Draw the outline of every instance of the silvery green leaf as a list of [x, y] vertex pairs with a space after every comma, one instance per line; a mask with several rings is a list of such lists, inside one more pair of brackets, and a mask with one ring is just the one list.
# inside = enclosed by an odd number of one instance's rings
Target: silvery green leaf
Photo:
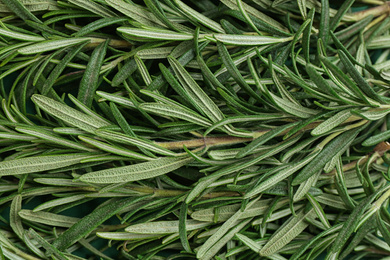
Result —
[[88, 107], [91, 107], [93, 102], [94, 96], [99, 84], [99, 77], [100, 73], [106, 53], [107, 48], [109, 40], [106, 40], [98, 45], [94, 50], [91, 55], [87, 66], [85, 70], [82, 78], [80, 82], [77, 98], [79, 100]]
[[[179, 221], [155, 221], [153, 222], [152, 222], [137, 224], [126, 227], [125, 230], [126, 232], [138, 234], [163, 234], [178, 233], [179, 231]], [[188, 231], [190, 231], [203, 228], [208, 226], [212, 223], [208, 222], [202, 222], [195, 220], [187, 220], [186, 224], [187, 230]]]
[[351, 112], [363, 118], [371, 121], [378, 120], [384, 117], [389, 113], [390, 113], [390, 109], [388, 108], [373, 108], [369, 110], [358, 111], [360, 110], [352, 110]]
[[109, 125], [105, 120], [100, 120], [94, 117], [87, 115], [72, 108], [64, 104], [47, 97], [35, 94], [31, 97], [35, 104], [48, 113], [58, 118], [71, 125], [79, 128], [88, 132], [94, 132], [98, 128]]
[[164, 157], [166, 158], [161, 158], [148, 162], [141, 163], [125, 166], [103, 170], [90, 172], [81, 176], [80, 179], [81, 181], [91, 183], [115, 183], [128, 182], [147, 179], [159, 176], [168, 173], [181, 167], [189, 163], [193, 159], [186, 157]]
[[103, 17], [112, 17], [116, 16], [116, 14], [107, 8], [101, 5], [94, 1], [73, 0], [72, 0], [69, 0], [69, 2], [76, 5], [77, 6], [81, 7], [81, 8], [89, 11]]
[[248, 237], [242, 234], [238, 233], [237, 235], [236, 233], [236, 237], [247, 246], [253, 251], [257, 253], [259, 253], [260, 249], [261, 249], [261, 245], [260, 245]]
[[15, 39], [23, 41], [32, 42], [40, 42], [45, 40], [45, 38], [38, 36], [33, 35], [25, 34], [18, 32], [16, 32], [9, 30], [1, 28], [0, 29], [0, 35]]
[[12, 229], [19, 238], [23, 239], [24, 230], [20, 216], [17, 214], [21, 211], [22, 207], [22, 196], [19, 194], [13, 198], [10, 208], [10, 225]]
[[318, 155], [320, 151], [316, 151], [309, 155], [304, 159], [301, 161], [296, 163], [292, 163], [286, 168], [279, 171], [275, 174], [261, 182], [260, 184], [245, 194], [244, 198], [249, 198], [253, 197], [262, 192], [270, 188], [279, 182], [287, 178], [294, 173], [306, 165], [311, 161]]
[[41, 129], [30, 127], [26, 127], [22, 126], [20, 127], [16, 127], [15, 130], [22, 133], [28, 134], [35, 137], [52, 142], [52, 143], [71, 148], [78, 150], [90, 152], [95, 150], [86, 147], [76, 142], [65, 139], [58, 136], [54, 133]]
[[190, 122], [207, 127], [211, 125], [211, 123], [208, 119], [201, 116], [194, 111], [180, 107], [166, 104], [156, 103], [144, 103], [140, 105], [140, 108], [147, 112], [155, 114], [166, 117], [172, 117], [181, 119]]
[[171, 53], [174, 48], [175, 47], [157, 47], [159, 48], [145, 49], [141, 50], [137, 52], [137, 56], [142, 59], [164, 59], [168, 57]]
[[41, 41], [38, 43], [32, 44], [18, 49], [18, 53], [25, 55], [42, 53], [43, 52], [51, 51], [76, 45], [91, 40], [88, 38], [83, 38], [79, 37], [81, 38], [72, 38], [56, 40], [51, 40]]
[[333, 129], [342, 123], [346, 120], [351, 116], [351, 114], [350, 110], [342, 110], [328, 119], [324, 121], [311, 131], [311, 133], [314, 137], [315, 136], [321, 135]]
[[93, 211], [81, 219], [64, 232], [59, 235], [53, 242], [52, 245], [60, 250], [64, 250], [78, 241], [87, 235], [92, 231], [98, 226], [111, 217], [120, 211], [124, 208], [130, 205], [135, 203], [144, 198], [144, 196], [132, 198], [133, 197], [123, 199], [115, 200], [103, 206], [97, 208]]
[[294, 179], [293, 182], [293, 186], [301, 183], [316, 173], [322, 170], [326, 163], [336, 155], [334, 154], [340, 154], [344, 152], [356, 137], [360, 130], [361, 129], [347, 131], [338, 136], [334, 139], [324, 148], [321, 151], [310, 163], [306, 165]]
[[81, 160], [89, 158], [96, 156], [96, 154], [88, 153], [74, 153], [72, 154], [49, 155], [39, 156], [34, 156], [12, 160], [8, 160], [0, 162], [0, 176], [16, 175], [20, 174], [37, 172], [49, 170], [56, 169], [80, 163]]
[[223, 114], [215, 103], [211, 99], [202, 89], [190, 75], [180, 63], [179, 61], [172, 57], [168, 57], [168, 61], [169, 61], [176, 75], [186, 92], [191, 98], [194, 102], [195, 107], [198, 108], [199, 112], [204, 113], [211, 121], [215, 122], [219, 121], [223, 119]]
[[126, 35], [134, 36], [143, 38], [147, 39], [160, 40], [172, 40], [176, 41], [187, 40], [191, 40], [193, 39], [193, 35], [185, 33], [180, 33], [172, 31], [160, 29], [153, 29], [155, 30], [147, 29], [142, 29], [126, 27], [121, 27], [117, 28], [117, 30], [122, 33]]
[[298, 6], [300, 11], [303, 18], [306, 19], [307, 17], [307, 13], [306, 0], [297, 0]]
[[[271, 26], [279, 28], [281, 30], [286, 31], [287, 29], [281, 24], [277, 21], [271, 17], [262, 12], [256, 8], [255, 8], [248, 4], [244, 3], [241, 4], [243, 4], [243, 8], [251, 15], [271, 25]], [[231, 9], [239, 10], [236, 0], [222, 0], [221, 2]], [[272, 3], [271, 1], [265, 5], [269, 7]]]
[[[259, 216], [263, 214], [268, 209], [272, 199], [264, 199], [254, 203], [252, 207], [244, 212], [241, 217], [244, 218]], [[191, 213], [191, 218], [200, 221], [205, 221], [210, 222], [215, 221], [215, 208], [209, 208], [195, 211]], [[234, 204], [230, 205], [224, 206], [219, 207], [218, 212], [218, 216], [217, 221], [224, 221], [228, 220], [231, 216], [239, 210], [241, 206], [240, 204]], [[285, 203], [285, 201], [281, 201], [280, 204]]]
[[115, 141], [116, 142], [125, 144], [132, 145], [143, 148], [162, 155], [171, 156], [178, 156], [178, 154], [169, 150], [154, 142], [148, 140], [142, 139], [136, 137], [132, 137], [128, 135], [113, 131], [107, 130], [97, 130], [96, 133], [97, 135], [106, 139]]
[[256, 198], [247, 204], [245, 209], [238, 210], [237, 212], [232, 215], [229, 219], [224, 222], [212, 236], [207, 239], [204, 243], [197, 251], [197, 258], [204, 258], [208, 251], [212, 250], [213, 246], [218, 243], [219, 239], [220, 240], [228, 233], [232, 226], [239, 225], [240, 225], [238, 220], [240, 219], [245, 212], [253, 207], [257, 200]]
[[315, 211], [312, 209], [305, 213], [302, 209], [296, 216], [289, 217], [289, 220], [280, 227], [271, 237], [268, 241], [260, 251], [260, 255], [269, 256], [277, 252], [297, 236], [308, 226], [308, 222], [306, 222], [306, 218], [315, 216]]
[[49, 201], [44, 202], [33, 209], [33, 212], [36, 212], [41, 211], [46, 209], [51, 208], [65, 204], [70, 203], [84, 199], [87, 196], [84, 194], [76, 194], [78, 195], [74, 195], [66, 197], [56, 199]]
[[152, 158], [133, 151], [129, 149], [125, 149], [125, 148], [114, 145], [111, 145], [107, 143], [85, 136], [78, 136], [79, 139], [104, 151], [119, 155], [136, 159], [145, 160], [152, 160]]
[[47, 225], [61, 227], [70, 227], [76, 223], [80, 219], [75, 217], [70, 217], [58, 214], [56, 214], [48, 212], [38, 211], [40, 212], [35, 212], [31, 210], [24, 209], [19, 211], [19, 215], [22, 219]]
[[179, 0], [174, 0], [175, 3], [178, 7], [180, 9], [190, 18], [195, 20], [199, 23], [200, 23], [209, 28], [220, 33], [224, 33], [225, 32], [223, 28], [222, 28], [220, 24], [212, 20], [206, 16], [198, 12]]
[[212, 257], [216, 255], [219, 250], [239, 232], [253, 219], [249, 219], [244, 221], [243, 221], [238, 224], [232, 228], [220, 239], [213, 245], [211, 246], [207, 252], [203, 255], [202, 259], [207, 260], [212, 259]]
[[161, 236], [161, 234], [138, 234], [126, 232], [97, 232], [96, 234], [98, 237], [110, 240], [142, 240], [150, 238], [153, 238]]
[[223, 43], [228, 45], [249, 46], [254, 46], [265, 45], [276, 44], [278, 43], [291, 41], [293, 39], [292, 37], [280, 38], [268, 36], [246, 35], [221, 34], [213, 34], [212, 37], [208, 36], [204, 36], [208, 39], [212, 41], [219, 41]]
[[105, 0], [106, 3], [115, 9], [134, 20], [140, 23], [150, 26], [154, 26], [158, 25], [160, 26], [164, 26], [164, 25], [158, 18], [154, 16], [154, 14], [145, 8], [136, 4], [132, 2], [127, 2], [119, 0]]

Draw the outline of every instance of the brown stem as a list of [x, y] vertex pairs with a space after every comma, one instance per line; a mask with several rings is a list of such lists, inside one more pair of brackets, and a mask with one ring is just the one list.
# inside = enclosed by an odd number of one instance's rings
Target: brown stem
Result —
[[375, 17], [380, 16], [383, 14], [387, 14], [387, 17], [390, 13], [390, 1], [388, 1], [383, 4], [378, 6], [377, 6], [361, 11], [351, 14], [351, 17], [353, 21], [359, 21], [370, 15], [372, 15]]
[[179, 141], [165, 142], [158, 142], [157, 144], [160, 146], [165, 148], [174, 150], [175, 149], [182, 149], [184, 145], [188, 148], [195, 148], [205, 146], [209, 147], [212, 146], [219, 146], [236, 144], [246, 142], [253, 140], [253, 138], [238, 137], [228, 136], [223, 136], [221, 137], [207, 137], [196, 139]]
[[[151, 188], [152, 187], [129, 186], [130, 189], [139, 192], [149, 194], [153, 194], [154, 197], [173, 197], [181, 195], [189, 191], [181, 190], [170, 190]], [[233, 197], [240, 196], [242, 195], [236, 192], [225, 192], [221, 191], [219, 192], [213, 192], [206, 194], [203, 195], [202, 198], [207, 199], [219, 197]]]
[[[342, 166], [343, 173], [344, 172], [355, 168], [357, 164], [362, 165], [367, 162], [370, 157], [373, 154], [371, 153], [367, 155], [366, 155], [360, 159], [349, 163]], [[378, 159], [384, 155], [384, 153], [390, 150], [390, 143], [386, 142], [380, 142], [373, 150], [373, 152], [378, 154]], [[335, 174], [336, 172], [336, 170], [332, 170], [332, 171], [324, 175], [329, 175], [331, 176]]]
[[[187, 148], [210, 147], [229, 145], [239, 144], [240, 143], [249, 142], [267, 133], [271, 129], [258, 131], [253, 132], [253, 137], [240, 137], [228, 136], [210, 137], [206, 137], [194, 139], [177, 141], [163, 142], [156, 142], [156, 144], [162, 147], [170, 150], [174, 150], [183, 149], [183, 146], [186, 146]], [[313, 129], [318, 126], [322, 122], [314, 122], [299, 130], [300, 133], [308, 131]], [[358, 116], [352, 115], [344, 123], [344, 124], [362, 119]], [[282, 136], [292, 129], [292, 127], [279, 134], [279, 136]]]

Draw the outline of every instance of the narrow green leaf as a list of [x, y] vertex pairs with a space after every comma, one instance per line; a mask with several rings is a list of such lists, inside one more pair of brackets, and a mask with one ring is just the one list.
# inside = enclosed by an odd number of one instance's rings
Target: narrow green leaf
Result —
[[88, 153], [75, 153], [71, 154], [52, 155], [38, 156], [34, 156], [23, 158], [11, 160], [7, 160], [0, 162], [0, 176], [19, 175], [19, 174], [39, 172], [44, 171], [61, 168], [79, 163], [81, 160], [89, 158], [96, 156], [96, 154]]
[[79, 128], [88, 132], [94, 133], [95, 129], [108, 125], [107, 122], [85, 114], [74, 109], [66, 105], [49, 98], [42, 95], [34, 94], [32, 97], [33, 102], [37, 105], [42, 109], [53, 116], [62, 120], [66, 123]]
[[281, 98], [271, 92], [269, 93], [275, 104], [276, 105], [285, 112], [298, 117], [303, 118], [307, 118], [318, 113], [318, 111], [313, 109], [307, 108], [299, 104], [294, 103], [285, 99]]
[[327, 46], [329, 35], [329, 31], [330, 15], [329, 10], [330, 12], [329, 4], [329, 0], [321, 0], [321, 13], [319, 33], [319, 38], [323, 40], [322, 41], [325, 47], [326, 50]]
[[43, 95], [47, 95], [54, 84], [66, 67], [71, 61], [81, 50], [83, 48], [89, 43], [85, 42], [80, 44], [80, 45], [76, 47], [72, 47], [72, 50], [71, 50], [66, 54], [52, 71], [50, 74], [42, 87], [41, 92]]
[[316, 199], [309, 193], [307, 193], [306, 196], [308, 199], [313, 208], [317, 215], [317, 216], [325, 227], [329, 229], [331, 227], [329, 222], [327, 218], [323, 209]]
[[346, 0], [348, 1], [344, 1], [342, 5], [337, 11], [336, 15], [332, 18], [330, 26], [330, 30], [333, 31], [336, 29], [340, 22], [342, 18], [345, 14], [350, 8], [355, 1], [356, 0]]
[[33, 127], [26, 127], [20, 126], [22, 127], [16, 127], [15, 130], [19, 132], [34, 136], [41, 139], [46, 140], [54, 144], [63, 146], [78, 150], [90, 152], [94, 150], [76, 142], [68, 140], [64, 138], [58, 136], [54, 133], [41, 129], [40, 129]]
[[[179, 231], [179, 221], [153, 221], [155, 222], [142, 223], [129, 226], [125, 229], [126, 232], [140, 234], [163, 234], [178, 233]], [[212, 223], [208, 222], [202, 222], [194, 220], [188, 220], [187, 219], [186, 224], [187, 231], [190, 231], [200, 229], [208, 226]]]
[[51, 226], [62, 227], [70, 227], [79, 221], [79, 218], [74, 217], [70, 217], [58, 214], [56, 214], [48, 212], [38, 211], [40, 212], [34, 212], [31, 210], [24, 209], [19, 211], [19, 216], [23, 219], [33, 222], [39, 223]]
[[66, 204], [81, 200], [87, 197], [86, 196], [85, 194], [78, 194], [76, 195], [69, 196], [62, 198], [60, 198], [44, 202], [38, 206], [33, 209], [33, 212], [36, 212], [44, 210], [50, 208]]
[[90, 39], [88, 38], [83, 38], [79, 37], [81, 38], [71, 38], [67, 39], [51, 40], [41, 41], [38, 43], [32, 44], [18, 49], [18, 53], [25, 55], [36, 54], [49, 51], [61, 49], [79, 44], [88, 41], [89, 43]]
[[313, 129], [311, 132], [312, 135], [315, 136], [321, 135], [330, 131], [341, 124], [348, 119], [351, 115], [351, 111], [347, 109], [341, 111], [324, 121]]
[[[242, 87], [244, 91], [248, 93], [249, 95], [257, 100], [262, 101], [261, 97], [247, 84], [243, 77], [234, 63], [231, 56], [228, 51], [225, 45], [220, 42], [217, 42], [218, 51], [221, 57], [222, 61], [226, 67], [227, 70], [236, 82]], [[249, 63], [250, 59], [248, 59]]]
[[251, 142], [246, 146], [240, 150], [238, 154], [237, 153], [236, 158], [243, 158], [257, 148], [273, 138], [279, 135], [288, 129], [294, 126], [297, 123], [291, 123], [293, 124], [288, 124], [278, 127], [275, 128], [258, 137]]
[[348, 57], [343, 51], [339, 50], [338, 53], [341, 60], [346, 68], [348, 72], [363, 92], [363, 93], [367, 95], [367, 97], [371, 98], [377, 101], [382, 103], [383, 101], [381, 97], [376, 93], [363, 77], [352, 63]]
[[197, 22], [215, 31], [220, 33], [224, 33], [225, 32], [223, 28], [222, 28], [220, 24], [212, 20], [206, 16], [198, 12], [179, 0], [174, 0], [175, 4], [190, 18], [195, 20]]
[[120, 68], [118, 72], [114, 77], [112, 81], [112, 86], [114, 86], [114, 87], [118, 86], [122, 83], [129, 77], [130, 77], [132, 73], [134, 73], [137, 69], [137, 65], [134, 59], [128, 59], [123, 66], [123, 67]]
[[95, 139], [84, 136], [78, 136], [79, 139], [104, 151], [123, 156], [141, 160], [152, 160], [153, 158], [146, 156], [128, 149], [117, 146], [111, 145], [104, 142], [99, 141]]
[[260, 255], [265, 256], [269, 256], [277, 252], [302, 232], [309, 224], [306, 220], [306, 218], [314, 217], [316, 213], [315, 213], [314, 209], [311, 209], [306, 213], [302, 210], [295, 216], [290, 217], [271, 237], [268, 241], [260, 251]]
[[164, 25], [158, 18], [154, 16], [154, 14], [142, 6], [136, 4], [132, 2], [131, 1], [127, 2], [120, 0], [105, 0], [105, 4], [106, 3], [115, 9], [134, 20], [141, 24], [146, 25], [151, 27], [155, 27], [157, 24], [160, 28], [160, 26], [164, 26]]
[[142, 29], [126, 27], [120, 27], [116, 30], [126, 35], [134, 36], [143, 38], [147, 39], [160, 40], [171, 40], [176, 41], [191, 40], [193, 39], [193, 35], [186, 33], [180, 33], [167, 30], [159, 29], [153, 29], [155, 30], [147, 29]]
[[223, 119], [223, 114], [215, 103], [211, 99], [202, 89], [184, 68], [180, 63], [180, 62], [172, 57], [168, 57], [168, 61], [169, 61], [175, 73], [186, 92], [190, 96], [194, 102], [193, 104], [197, 107], [198, 111], [205, 114], [211, 121], [215, 122], [219, 121]]
[[33, 237], [38, 243], [40, 245], [45, 249], [48, 255], [54, 255], [56, 259], [63, 260], [67, 260], [68, 258], [64, 256], [64, 255], [61, 251], [56, 248], [51, 244], [45, 240], [42, 236], [37, 233], [34, 229], [30, 228], [29, 231], [29, 235]]
[[168, 173], [181, 167], [189, 163], [193, 159], [186, 157], [164, 157], [166, 158], [161, 158], [148, 162], [141, 163], [125, 166], [103, 170], [90, 172], [81, 176], [80, 179], [82, 181], [92, 183], [115, 183], [128, 182], [152, 178]]
[[228, 45], [243, 46], [257, 46], [274, 44], [291, 41], [293, 38], [291, 37], [279, 38], [268, 36], [245, 35], [244, 35], [222, 34], [215, 34], [211, 37], [206, 36], [206, 38], [212, 41], [222, 42], [223, 43]]
[[97, 3], [97, 1], [93, 1], [77, 0], [69, 0], [69, 2], [75, 5], [80, 7], [84, 10], [88, 10], [88, 11], [96, 14], [102, 17], [112, 17], [116, 16], [116, 14], [107, 8]]
[[211, 259], [219, 252], [222, 247], [226, 245], [229, 241], [249, 223], [252, 219], [248, 219], [248, 220], [243, 221], [229, 230], [226, 234], [213, 245], [210, 247], [208, 251], [204, 254], [202, 259], [207, 260]]
[[128, 21], [128, 18], [122, 17], [105, 17], [90, 23], [82, 27], [80, 30], [73, 34], [74, 37], [79, 37], [83, 36], [100, 29], [112, 25], [116, 24], [120, 24], [126, 21]]
[[[306, 165], [319, 155], [319, 151], [315, 152], [314, 152], [301, 161], [296, 163], [292, 163], [285, 168], [279, 171], [275, 174], [263, 181], [257, 186], [255, 187], [244, 195], [244, 198], [249, 198], [253, 197], [266, 190], [272, 187], [281, 181], [287, 178], [294, 173]], [[285, 165], [282, 166], [285, 167]]]
[[390, 139], [390, 130], [388, 130], [383, 132], [382, 132], [378, 134], [372, 136], [366, 139], [362, 144], [364, 146], [371, 146], [375, 145], [379, 143], [387, 140]]
[[[313, 7], [309, 12], [306, 19], [310, 19], [310, 23], [309, 24], [305, 29], [303, 33], [302, 40], [302, 44], [303, 54], [307, 64], [308, 63], [310, 62], [310, 38], [312, 31], [313, 22], [314, 20], [315, 10]], [[306, 0], [305, 0], [301, 2], [306, 2]], [[305, 9], [306, 11], [306, 6]]]
[[336, 155], [341, 154], [346, 150], [358, 134], [360, 130], [358, 127], [358, 129], [347, 131], [343, 133], [335, 138], [327, 145], [321, 151], [306, 167], [302, 169], [299, 173], [293, 180], [292, 185], [296, 185], [301, 183], [316, 173], [322, 170], [326, 163]]
[[120, 143], [137, 146], [162, 155], [171, 156], [177, 156], [178, 154], [162, 147], [155, 143], [148, 140], [146, 140], [134, 137], [129, 136], [125, 134], [120, 133], [108, 130], [97, 130], [96, 133], [99, 136]]
[[258, 254], [260, 252], [261, 246], [253, 240], [246, 236], [242, 234], [239, 233], [235, 235], [241, 242], [250, 248], [250, 249]]
[[207, 127], [211, 125], [211, 123], [208, 119], [201, 116], [194, 111], [189, 109], [186, 109], [181, 107], [158, 103], [144, 103], [140, 105], [140, 108], [147, 112], [166, 117], [172, 117], [181, 119], [190, 122], [203, 126]]
[[344, 223], [342, 228], [340, 231], [328, 253], [328, 255], [336, 254], [340, 252], [340, 251], [354, 231], [355, 231], [356, 226], [360, 223], [356, 220], [362, 219], [361, 218], [366, 209], [370, 206], [372, 202], [378, 194], [388, 187], [388, 186], [380, 189], [363, 200], [357, 205]]
[[40, 42], [45, 40], [46, 39], [40, 36], [31, 35], [13, 31], [1, 28], [0, 29], [0, 35], [15, 39], [28, 42]]
[[53, 242], [53, 246], [62, 251], [75, 243], [79, 240], [87, 235], [91, 232], [97, 227], [116, 214], [124, 208], [137, 202], [145, 198], [145, 196], [140, 196], [142, 197], [127, 198], [113, 201], [101, 207], [97, 208], [89, 214], [84, 217], [64, 232]]
[[[230, 124], [235, 123], [247, 122], [254, 121], [261, 121], [266, 120], [279, 119], [285, 117], [283, 114], [259, 113], [260, 114], [244, 116], [246, 115], [240, 116], [234, 116], [226, 118], [214, 124], [209, 128], [205, 131], [204, 136], [208, 135], [211, 132], [215, 129], [219, 128], [221, 126]], [[243, 136], [249, 136], [253, 133], [247, 134], [244, 132], [240, 131], [240, 134], [241, 132]]]
[[22, 223], [20, 216], [18, 215], [19, 213], [22, 209], [22, 196], [19, 194], [13, 198], [10, 208], [10, 226], [15, 233], [19, 238], [23, 240], [24, 229]]
[[236, 213], [223, 223], [221, 227], [218, 228], [217, 232], [216, 232], [204, 242], [202, 246], [198, 249], [197, 254], [197, 258], [202, 259], [204, 259], [204, 256], [208, 254], [206, 253], [211, 250], [212, 247], [228, 233], [232, 226], [237, 225], [238, 220], [239, 220], [243, 213], [251, 208], [257, 200], [252, 200], [246, 207], [245, 209], [237, 211]]
[[372, 109], [360, 111], [358, 110], [351, 110], [351, 113], [359, 116], [365, 119], [370, 121], [374, 121], [379, 120], [383, 118], [388, 114], [390, 113], [390, 109], [388, 108], [372, 108]]
[[126, 232], [97, 232], [96, 234], [98, 237], [110, 240], [126, 240], [130, 241], [137, 240], [144, 240], [146, 239], [159, 237], [162, 235], [160, 234], [137, 234]]
[[298, 6], [301, 14], [304, 19], [307, 19], [307, 11], [306, 0], [297, 0]]
[[370, 103], [367, 99], [367, 98], [351, 79], [344, 74], [340, 69], [327, 58], [321, 55], [320, 58], [321, 62], [322, 62], [324, 67], [330, 71], [333, 74], [328, 76], [332, 77], [335, 79], [335, 84], [339, 83], [342, 89], [346, 88], [348, 90], [352, 91], [352, 95], [358, 98], [359, 98], [366, 103], [370, 104]]
[[87, 107], [91, 107], [95, 92], [98, 87], [99, 77], [104, 58], [106, 54], [106, 50], [108, 45], [108, 40], [104, 41], [97, 47], [96, 47], [92, 54], [82, 78], [80, 84], [77, 99], [84, 103]]
[[43, 23], [33, 14], [23, 5], [23, 1], [17, 0], [2, 0], [3, 3], [14, 13], [22, 19], [25, 20], [31, 20], [39, 23]]
[[379, 210], [376, 214], [376, 220], [378, 228], [381, 233], [383, 238], [390, 247], [390, 233], [389, 224], [385, 222], [382, 218], [380, 214], [380, 212]]
[[187, 231], [189, 231], [187, 227], [187, 222], [188, 222], [187, 218], [188, 206], [189, 205], [184, 202], [183, 202], [180, 209], [179, 226], [179, 235], [181, 243], [184, 249], [188, 252], [192, 252], [187, 236]]

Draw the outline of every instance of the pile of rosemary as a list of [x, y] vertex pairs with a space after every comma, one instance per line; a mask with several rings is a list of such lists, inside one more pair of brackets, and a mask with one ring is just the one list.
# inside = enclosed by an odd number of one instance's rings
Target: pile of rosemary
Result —
[[378, 0], [343, 1], [313, 0], [193, 0], [189, 1], [171, 0], [0, 0], [0, 211], [0, 259], [72, 259], [225, 259], [229, 260], [272, 259], [389, 259], [390, 253], [390, 215], [388, 211], [390, 192], [389, 150], [390, 126], [390, 33], [389, 2]]

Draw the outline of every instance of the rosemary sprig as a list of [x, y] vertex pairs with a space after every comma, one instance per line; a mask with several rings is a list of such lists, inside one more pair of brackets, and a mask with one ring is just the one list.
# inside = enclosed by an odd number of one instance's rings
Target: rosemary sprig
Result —
[[390, 255], [389, 172], [390, 103], [389, 94], [389, 2], [376, 0], [348, 1], [339, 4], [323, 0], [190, 1], [68, 0], [60, 1], [0, 0], [0, 189], [1, 197], [0, 254], [3, 259], [263, 259], [342, 259], [352, 255], [358, 259], [365, 257], [378, 259]]

